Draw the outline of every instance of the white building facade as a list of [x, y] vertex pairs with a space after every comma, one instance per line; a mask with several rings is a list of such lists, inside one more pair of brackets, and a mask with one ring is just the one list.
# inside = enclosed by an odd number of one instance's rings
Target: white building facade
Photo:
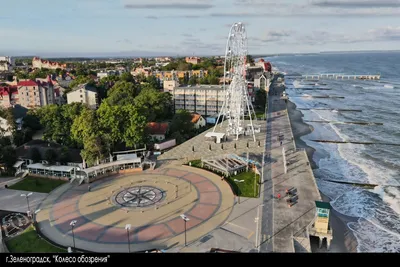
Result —
[[87, 84], [80, 84], [76, 89], [71, 92], [70, 91], [67, 95], [67, 102], [68, 104], [75, 103], [81, 103], [86, 104], [89, 108], [93, 109], [97, 109], [99, 104], [98, 98], [98, 94], [96, 89], [92, 87]]

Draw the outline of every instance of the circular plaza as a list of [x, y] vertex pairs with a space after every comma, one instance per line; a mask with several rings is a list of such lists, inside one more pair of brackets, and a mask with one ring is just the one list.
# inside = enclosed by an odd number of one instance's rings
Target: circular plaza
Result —
[[[178, 246], [183, 246], [185, 241], [185, 234], [187, 245], [200, 238], [224, 223], [230, 214], [234, 203], [234, 196], [229, 185], [218, 176], [203, 170], [187, 166], [177, 166], [171, 165], [166, 168], [132, 174], [116, 175], [101, 179], [90, 184], [90, 189], [86, 183], [79, 186], [67, 184], [60, 187], [53, 191], [40, 206], [41, 210], [36, 217], [41, 234], [55, 243], [68, 247], [72, 247], [74, 242], [77, 249], [96, 252], [128, 252], [141, 251], [153, 249], [167, 249]], [[180, 215], [185, 215], [188, 220], [184, 221]], [[70, 225], [72, 221], [76, 221], [75, 226]]]

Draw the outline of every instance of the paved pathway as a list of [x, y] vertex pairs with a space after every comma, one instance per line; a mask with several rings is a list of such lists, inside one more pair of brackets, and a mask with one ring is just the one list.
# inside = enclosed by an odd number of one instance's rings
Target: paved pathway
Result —
[[[184, 213], [190, 219], [186, 224], [187, 244], [206, 235], [224, 223], [231, 213], [234, 199], [230, 186], [218, 176], [203, 170], [186, 166], [171, 164], [163, 168], [132, 175], [108, 177], [91, 184], [91, 191], [84, 185], [74, 187], [69, 184], [64, 185], [52, 192], [48, 198], [41, 205], [42, 211], [36, 216], [42, 233], [55, 242], [65, 246], [72, 246], [73, 242], [70, 221], [77, 220], [74, 232], [76, 247], [86, 250], [100, 252], [128, 252], [128, 236], [125, 227], [126, 223], [133, 225], [129, 234], [130, 251], [141, 251], [155, 248], [166, 249], [173, 247], [181, 247], [184, 243], [184, 222], [179, 216]], [[134, 203], [132, 193], [133, 188], [141, 187], [145, 191], [151, 187], [153, 191], [146, 193], [145, 203], [149, 198], [158, 203], [145, 207], [131, 207]]]
[[[267, 166], [264, 171], [264, 205], [262, 210], [261, 241], [260, 252], [272, 251], [277, 252], [294, 252], [293, 236], [297, 236], [297, 240], [308, 240], [303, 238], [305, 229], [312, 221], [315, 215], [315, 200], [319, 200], [320, 196], [305, 151], [296, 151], [289, 119], [287, 114], [285, 101], [279, 97], [282, 90], [273, 85], [278, 95], [271, 95], [269, 102], [268, 121], [267, 128], [266, 155], [270, 154], [271, 158]], [[291, 207], [287, 207], [286, 198], [284, 200], [285, 190], [293, 187], [297, 188], [299, 198], [298, 203]], [[287, 165], [287, 174], [285, 172], [283, 152], [282, 148], [284, 148]], [[281, 147], [279, 135], [283, 135], [283, 141]], [[280, 200], [276, 199], [278, 192], [283, 197]]]
[[[28, 210], [28, 205], [27, 201], [25, 197], [21, 197], [21, 194], [26, 194], [30, 192], [20, 190], [16, 190], [1, 188], [0, 191], [0, 201], [1, 205], [0, 210], [17, 212], [26, 213]], [[36, 210], [39, 204], [47, 197], [48, 193], [40, 193], [34, 192], [29, 198], [29, 206], [32, 211]]]

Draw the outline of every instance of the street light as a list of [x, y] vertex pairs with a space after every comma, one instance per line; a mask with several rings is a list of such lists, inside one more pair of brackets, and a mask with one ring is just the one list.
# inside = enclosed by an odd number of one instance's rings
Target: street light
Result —
[[70, 222], [71, 229], [73, 238], [73, 248], [75, 251], [75, 244], [74, 233], [73, 229], [74, 231], [74, 226], [76, 225], [77, 221], [78, 220], [74, 220]]
[[27, 201], [28, 211], [28, 216], [30, 216], [30, 211], [29, 198], [33, 193], [31, 192], [27, 194], [21, 194], [21, 197], [25, 197]]
[[128, 251], [130, 254], [130, 239], [129, 232], [131, 228], [131, 224], [126, 224], [125, 228], [127, 232], [128, 244]]
[[186, 225], [187, 221], [191, 220], [185, 215], [183, 214], [179, 216], [183, 219], [184, 223], [184, 229], [185, 233], [184, 231], [185, 239], [185, 246], [187, 246], [186, 233]]
[[42, 210], [40, 209], [39, 209], [35, 211], [33, 217], [33, 222], [36, 223], [36, 219], [37, 213], [38, 213]]

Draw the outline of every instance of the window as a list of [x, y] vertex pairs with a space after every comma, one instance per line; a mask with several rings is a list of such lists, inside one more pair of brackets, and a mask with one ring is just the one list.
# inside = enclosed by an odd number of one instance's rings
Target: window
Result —
[[80, 94], [80, 98], [83, 98], [82, 94], [81, 96]]
[[36, 95], [36, 92], [34, 92], [34, 95]]
[[83, 103], [83, 100], [81, 100], [81, 103]]
[[26, 92], [27, 97], [28, 96], [28, 92]]

